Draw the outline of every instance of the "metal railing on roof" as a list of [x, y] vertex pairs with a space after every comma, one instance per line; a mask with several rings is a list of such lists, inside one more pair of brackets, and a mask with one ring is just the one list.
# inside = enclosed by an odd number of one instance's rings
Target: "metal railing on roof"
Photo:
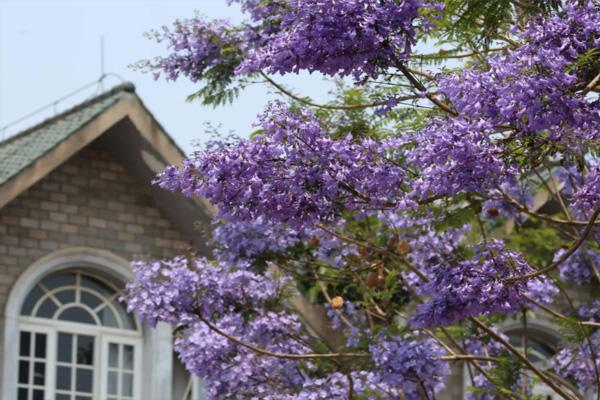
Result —
[[118, 79], [123, 83], [125, 82], [123, 78], [117, 74], [113, 73], [104, 73], [100, 78], [82, 86], [79, 88], [23, 116], [1, 127], [0, 128], [0, 141], [3, 141], [17, 132], [7, 135], [8, 129], [22, 123], [39, 114], [52, 108], [54, 117], [59, 113], [58, 106], [65, 101], [95, 86], [97, 87], [96, 91], [88, 97], [93, 97], [104, 90], [104, 80], [109, 77], [114, 77]]

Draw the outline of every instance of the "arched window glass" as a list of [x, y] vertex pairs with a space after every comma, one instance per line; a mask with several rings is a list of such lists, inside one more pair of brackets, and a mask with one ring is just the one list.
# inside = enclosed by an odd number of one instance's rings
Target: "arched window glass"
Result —
[[119, 291], [110, 284], [95, 277], [79, 272], [69, 272], [46, 277], [33, 288], [27, 297], [21, 310], [21, 315], [35, 317], [98, 325], [121, 329], [137, 329], [136, 323], [132, 316], [127, 313], [122, 303], [118, 302]]
[[50, 275], [37, 282], [26, 297], [22, 305], [19, 327], [17, 400], [91, 400], [95, 399], [116, 400], [139, 400], [141, 377], [139, 372], [140, 366], [141, 333], [136, 321], [119, 301], [120, 291], [109, 281], [83, 271], [68, 271]]

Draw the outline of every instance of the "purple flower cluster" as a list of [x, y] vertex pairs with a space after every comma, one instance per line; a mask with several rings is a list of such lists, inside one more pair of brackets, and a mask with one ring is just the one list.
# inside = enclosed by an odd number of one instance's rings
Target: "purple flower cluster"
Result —
[[595, 166], [589, 174], [584, 178], [584, 182], [579, 190], [574, 193], [572, 206], [581, 213], [586, 214], [593, 212], [600, 207], [600, 166]]
[[469, 120], [461, 118], [452, 118], [448, 119], [436, 119], [428, 127], [414, 135], [410, 140], [414, 141], [414, 147], [407, 159], [420, 170], [420, 177], [411, 183], [415, 196], [420, 199], [425, 199], [430, 196], [449, 196], [464, 192], [478, 192], [491, 189], [502, 182], [505, 175], [510, 172], [502, 159], [502, 148], [494, 143], [490, 138], [491, 128], [490, 124], [483, 120]]
[[415, 41], [420, 8], [427, 4], [422, 0], [405, 0], [400, 2], [393, 0], [372, 1], [354, 0], [295, 0], [289, 2], [289, 9], [281, 15], [280, 30], [269, 37], [267, 44], [252, 51], [242, 66], [242, 71], [253, 71], [264, 69], [270, 72], [288, 73], [302, 70], [317, 71], [329, 75], [346, 75], [353, 74], [357, 79], [367, 76], [373, 76], [407, 58]]
[[585, 1], [583, 6], [576, 2], [570, 2], [561, 15], [554, 15], [530, 23], [522, 36], [526, 43], [507, 55], [489, 59], [487, 67], [477, 66], [469, 68], [456, 75], [449, 75], [441, 80], [439, 87], [460, 113], [474, 119], [485, 119], [490, 125], [515, 127], [518, 136], [530, 135], [540, 141], [546, 137], [552, 141], [559, 141], [573, 148], [580, 148], [583, 140], [599, 140], [600, 127], [599, 102], [590, 99], [572, 89], [580, 82], [577, 73], [569, 68], [581, 55], [591, 50], [600, 50], [600, 16], [594, 1]]
[[414, 327], [448, 326], [464, 318], [477, 316], [481, 314], [488, 315], [496, 312], [511, 313], [519, 310], [528, 303], [526, 295], [544, 303], [550, 302], [558, 290], [546, 277], [540, 277], [508, 283], [508, 278], [521, 276], [534, 271], [526, 262], [520, 254], [505, 248], [502, 242], [496, 241], [480, 245], [475, 258], [470, 260], [442, 262], [432, 269], [433, 279], [426, 289], [432, 297], [429, 301], [418, 306], [410, 321]]
[[264, 223], [260, 217], [259, 219], [253, 221], [224, 223], [218, 225], [213, 231], [213, 240], [216, 246], [215, 253], [216, 257], [221, 261], [234, 264], [241, 261], [251, 260], [258, 256], [269, 253], [282, 253], [288, 248], [296, 244], [299, 240], [299, 234], [294, 230], [282, 228], [276, 228]]
[[499, 217], [506, 218], [513, 220], [517, 219], [519, 215], [517, 207], [511, 202], [504, 197], [505, 194], [526, 208], [531, 209], [534, 204], [532, 190], [528, 188], [526, 183], [518, 181], [512, 177], [500, 185], [500, 190], [491, 190], [488, 194], [488, 199], [483, 203], [482, 212], [482, 216], [487, 219], [493, 220]]
[[288, 281], [284, 279], [273, 279], [269, 276], [260, 275], [239, 264], [234, 267], [224, 264], [211, 263], [202, 258], [190, 259], [183, 257], [177, 257], [171, 260], [155, 261], [148, 263], [140, 261], [134, 262], [135, 280], [128, 284], [125, 298], [129, 311], [135, 311], [139, 317], [153, 325], [160, 321], [175, 325], [186, 324], [197, 319], [198, 313], [205, 315], [217, 315], [242, 306], [256, 310], [263, 308], [266, 303], [278, 298], [282, 293]]
[[[440, 358], [446, 353], [442, 346], [434, 340], [429, 338], [419, 338], [411, 334], [403, 336], [389, 337], [380, 337], [378, 341], [370, 346], [371, 355], [377, 369], [381, 375], [383, 382], [391, 387], [400, 390], [408, 400], [419, 400], [425, 398], [434, 398], [436, 393], [444, 387], [445, 381], [450, 373], [448, 363]], [[427, 393], [423, 393], [424, 389]]]
[[579, 316], [589, 321], [600, 322], [600, 299], [592, 301], [590, 305], [585, 306], [581, 306], [578, 310]]
[[583, 392], [588, 390], [594, 392], [598, 390], [597, 382], [599, 378], [596, 371], [600, 371], [600, 355], [598, 349], [600, 349], [600, 331], [596, 331], [586, 340], [575, 348], [565, 348], [559, 351], [553, 360], [553, 366], [555, 370], [561, 377], [574, 380]]
[[[345, 374], [338, 372], [333, 372], [322, 378], [312, 378], [308, 377], [304, 383], [302, 389], [297, 395], [289, 400], [341, 400], [348, 399], [349, 389], [349, 376], [352, 380], [353, 395], [360, 398], [373, 399], [381, 398], [380, 393], [384, 393], [389, 390], [386, 385], [381, 382], [380, 376], [371, 372], [363, 371], [358, 371]], [[388, 396], [389, 400], [398, 398], [392, 396]]]
[[[189, 371], [203, 378], [207, 394], [212, 398], [228, 398], [251, 399], [260, 393], [262, 398], [278, 400], [294, 393], [303, 384], [304, 379], [297, 367], [297, 361], [273, 357], [266, 357], [246, 348], [215, 332], [201, 321], [190, 326], [179, 335], [175, 342], [175, 347], [180, 359]], [[232, 312], [227, 314], [214, 323], [217, 328], [230, 335], [270, 351], [297, 354], [305, 353], [309, 349], [288, 337], [293, 334], [300, 335], [300, 325], [296, 318], [284, 313], [265, 312], [247, 322], [241, 314]]]
[[184, 257], [178, 257], [172, 260], [154, 261], [148, 263], [141, 261], [133, 262], [135, 279], [127, 285], [127, 292], [124, 298], [127, 302], [128, 312], [135, 311], [138, 317], [154, 326], [159, 321], [167, 322], [171, 324], [178, 324], [183, 321], [188, 321], [192, 319], [194, 305], [200, 285], [200, 277], [197, 269]]
[[399, 2], [395, 0], [370, 1], [352, 0], [290, 0], [270, 1], [248, 0], [227, 0], [231, 3], [241, 3], [242, 10], [250, 15], [252, 22], [239, 26], [232, 26], [227, 20], [207, 21], [200, 17], [176, 22], [173, 30], [165, 29], [151, 34], [159, 42], [165, 40], [173, 53], [150, 64], [150, 68], [165, 72], [168, 79], [176, 79], [181, 72], [195, 82], [203, 77], [206, 70], [219, 64], [228, 65], [228, 72], [243, 74], [265, 69], [270, 72], [288, 73], [302, 70], [317, 71], [329, 75], [353, 75], [357, 80], [372, 77], [408, 58], [416, 41], [417, 31], [427, 29], [430, 23], [419, 15], [422, 8], [440, 8], [440, 4], [426, 0], [406, 0]]
[[231, 73], [241, 60], [240, 49], [242, 38], [238, 31], [226, 20], [220, 20], [208, 21], [201, 17], [197, 16], [191, 19], [176, 21], [172, 30], [164, 26], [161, 31], [153, 31], [148, 34], [160, 43], [165, 41], [172, 53], [165, 57], [160, 57], [141, 66], [154, 70], [157, 79], [162, 71], [168, 80], [176, 80], [181, 73], [193, 82], [197, 82], [203, 78], [208, 70], [228, 64]]
[[[408, 246], [408, 251], [406, 257], [410, 264], [429, 279], [433, 279], [432, 272], [435, 266], [446, 260], [453, 259], [454, 255], [464, 238], [466, 233], [471, 229], [468, 224], [460, 228], [452, 229], [441, 232], [436, 231], [432, 226], [432, 221], [429, 219], [422, 219], [417, 224], [415, 220], [407, 227], [406, 232], [399, 238], [406, 241]], [[402, 277], [411, 288], [419, 295], [424, 294], [427, 289], [427, 284], [415, 271], [407, 270], [402, 273]]]
[[254, 139], [238, 141], [232, 144], [222, 144], [219, 148], [198, 152], [192, 157], [186, 160], [182, 168], [168, 167], [158, 178], [159, 185], [174, 191], [178, 189], [188, 196], [203, 196], [219, 207], [219, 215], [229, 221], [251, 221], [260, 218], [272, 225], [283, 223], [298, 228], [317, 222], [330, 222], [339, 219], [342, 212], [348, 210], [359, 211], [364, 208], [384, 208], [400, 196], [404, 170], [388, 159], [388, 154], [393, 148], [395, 141], [381, 143], [367, 139], [356, 141], [350, 136], [340, 140], [335, 140], [329, 137], [313, 114], [307, 111], [294, 111], [277, 102], [258, 119], [263, 132]]
[[[579, 248], [570, 257], [559, 266], [560, 275], [561, 279], [569, 282], [573, 282], [579, 285], [589, 284], [593, 282], [596, 276], [600, 275], [600, 253], [591, 250]], [[562, 257], [566, 250], [560, 249], [554, 256], [555, 261]]]

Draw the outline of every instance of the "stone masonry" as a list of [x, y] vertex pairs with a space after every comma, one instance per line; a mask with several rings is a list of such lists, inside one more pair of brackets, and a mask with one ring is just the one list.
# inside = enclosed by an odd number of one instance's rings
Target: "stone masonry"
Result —
[[[146, 189], [150, 183], [138, 182], [106, 150], [92, 143], [0, 210], [0, 322], [5, 313], [5, 306], [12, 286], [22, 272], [38, 259], [54, 251], [69, 247], [88, 247], [110, 251], [126, 259], [132, 259], [137, 256], [158, 258], [174, 256], [178, 252], [189, 248], [190, 244], [161, 213]], [[0, 323], [0, 344], [5, 329]]]

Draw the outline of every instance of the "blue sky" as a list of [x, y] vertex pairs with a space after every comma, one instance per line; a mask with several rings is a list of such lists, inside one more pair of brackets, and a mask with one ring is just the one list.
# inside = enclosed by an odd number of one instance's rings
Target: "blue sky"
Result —
[[[75, 0], [69, 1], [39, 0], [0, 0], [0, 128], [31, 112], [100, 77], [100, 37], [105, 36], [105, 70], [135, 83], [139, 96], [182, 148], [190, 152], [194, 144], [209, 139], [204, 130], [206, 121], [220, 126], [223, 133], [233, 131], [239, 135], [246, 135], [253, 130], [251, 125], [268, 100], [277, 97], [267, 88], [259, 85], [250, 88], [231, 106], [216, 109], [185, 101], [185, 97], [197, 87], [185, 80], [176, 82], [154, 81], [150, 75], [131, 70], [128, 66], [136, 61], [165, 53], [165, 49], [143, 37], [143, 32], [171, 23], [176, 19], [193, 15], [195, 10], [212, 18], [229, 18], [234, 21], [240, 21], [242, 16], [237, 7], [228, 7], [226, 0]], [[309, 94], [319, 100], [324, 100], [329, 86], [319, 76], [305, 76], [278, 78], [304, 95]], [[51, 115], [54, 111], [50, 109], [8, 130], [8, 134], [27, 127]], [[94, 94], [98, 88], [93, 88], [58, 106], [58, 112]], [[119, 79], [109, 78], [104, 88], [119, 84]]]

